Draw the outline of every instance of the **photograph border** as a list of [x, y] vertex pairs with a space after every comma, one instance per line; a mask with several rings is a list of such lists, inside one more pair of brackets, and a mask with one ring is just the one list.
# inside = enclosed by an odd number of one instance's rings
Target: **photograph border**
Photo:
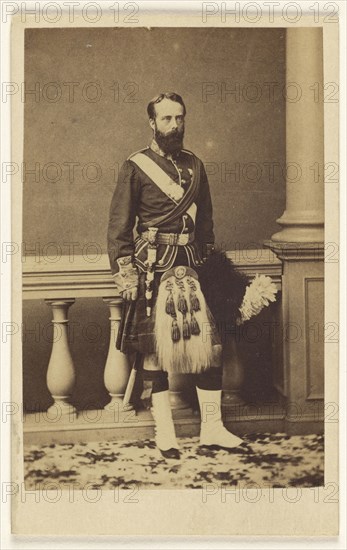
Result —
[[[38, 498], [23, 487], [23, 427], [21, 414], [12, 414], [12, 483], [21, 488], [12, 498], [13, 533], [29, 535], [73, 534], [93, 536], [97, 534], [110, 535], [197, 535], [254, 535], [315, 536], [319, 527], [318, 536], [336, 536], [338, 532], [338, 502], [326, 502], [329, 490], [318, 491], [318, 501], [312, 489], [301, 489], [301, 499], [293, 505], [297, 488], [287, 488], [287, 502], [281, 489], [262, 490], [262, 498], [259, 506], [241, 497], [237, 505], [232, 497], [223, 502], [220, 494], [210, 502], [203, 503], [198, 490], [177, 490], [143, 491], [138, 501], [126, 490], [115, 504], [113, 492], [103, 491], [102, 498], [97, 502], [86, 501], [82, 493], [76, 491], [73, 502], [69, 502], [68, 491], [52, 507], [53, 500], [42, 494]], [[274, 23], [260, 21], [250, 27], [306, 27], [319, 26], [323, 28], [324, 58], [324, 82], [339, 82], [338, 23], [313, 22], [312, 16], [303, 17], [300, 21], [292, 24], [276, 18]], [[15, 15], [12, 22], [11, 82], [24, 82], [24, 32], [26, 28], [41, 28], [47, 26], [43, 21], [37, 23], [28, 17], [25, 24]], [[131, 26], [169, 26], [202, 27], [201, 13], [195, 13], [192, 6], [200, 3], [192, 2], [188, 14], [156, 12], [139, 14], [139, 22]], [[324, 121], [324, 158], [339, 165], [338, 140], [339, 115], [335, 105], [325, 104]], [[325, 422], [325, 486], [330, 483], [338, 484], [338, 436], [339, 424]], [[325, 402], [339, 404], [338, 363], [338, 344], [325, 345], [325, 379]], [[325, 190], [325, 242], [339, 242], [339, 218], [335, 214], [339, 209], [339, 185], [331, 183]], [[325, 322], [339, 322], [339, 300], [337, 285], [339, 264], [325, 263], [325, 296], [329, 295], [329, 301], [325, 300]], [[12, 99], [12, 161], [20, 166], [23, 159], [24, 126], [23, 122], [24, 104], [15, 95]], [[12, 221], [11, 242], [22, 242], [22, 184], [20, 174], [13, 174], [11, 183]], [[20, 332], [12, 336], [12, 403], [22, 403], [22, 342]], [[21, 326], [22, 304], [21, 294], [18, 290], [22, 284], [22, 268], [21, 255], [12, 255], [12, 314], [11, 321]], [[95, 24], [88, 24], [81, 18], [72, 25], [67, 17], [50, 27], [115, 27], [114, 21], [106, 16]], [[149, 506], [157, 519], [157, 525], [145, 517]], [[225, 28], [233, 25], [215, 19], [212, 26]], [[249, 23], [241, 21], [237, 27], [248, 27]], [[115, 516], [121, 529], [115, 530]], [[225, 520], [229, 517], [233, 519], [232, 526]], [[252, 525], [244, 520], [252, 516]], [[173, 513], [176, 525], [171, 525]], [[96, 520], [91, 519], [91, 510]]]

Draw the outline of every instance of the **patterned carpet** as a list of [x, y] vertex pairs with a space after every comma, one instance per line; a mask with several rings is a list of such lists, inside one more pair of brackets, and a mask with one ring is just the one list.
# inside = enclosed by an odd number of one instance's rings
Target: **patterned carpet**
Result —
[[312, 487], [324, 484], [324, 450], [323, 435], [292, 436], [265, 433], [245, 436], [243, 445], [230, 451], [199, 447], [197, 438], [180, 438], [181, 461], [165, 460], [156, 448], [153, 440], [94, 442], [75, 444], [54, 444], [43, 446], [25, 446], [24, 453], [25, 485], [27, 489], [44, 488], [49, 483], [68, 489], [69, 485], [108, 490], [115, 488], [128, 489], [136, 484], [138, 489], [171, 488], [179, 489], [188, 488], [203, 488], [208, 483], [215, 483], [219, 486], [254, 487]]

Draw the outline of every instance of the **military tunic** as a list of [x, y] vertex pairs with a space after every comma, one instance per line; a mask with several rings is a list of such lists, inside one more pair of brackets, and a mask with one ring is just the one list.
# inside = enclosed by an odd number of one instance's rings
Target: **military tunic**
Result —
[[[141, 238], [141, 233], [148, 227], [148, 223], [162, 215], [172, 211], [175, 205], [170, 197], [165, 194], [136, 163], [132, 161], [130, 156], [122, 166], [111, 203], [108, 230], [108, 250], [112, 275], [119, 271], [117, 260], [122, 257], [131, 256], [140, 273], [139, 284], [139, 293], [130, 322], [123, 327], [119, 347], [124, 353], [139, 352], [146, 354], [155, 352], [154, 327], [153, 315], [147, 318], [145, 304], [145, 275], [148, 242]], [[159, 233], [194, 234], [194, 240], [185, 245], [158, 244], [153, 289], [153, 305], [155, 304], [161, 275], [170, 268], [179, 265], [189, 266], [195, 269], [201, 265], [205, 245], [214, 243], [211, 196], [207, 176], [202, 161], [195, 157], [200, 166], [198, 188], [198, 192], [195, 202], [197, 207], [195, 221], [186, 213], [174, 221], [169, 221], [159, 227]], [[140, 152], [151, 158], [186, 193], [192, 183], [194, 154], [183, 149], [167, 158], [153, 140], [152, 145]], [[137, 235], [133, 235], [135, 224]]]

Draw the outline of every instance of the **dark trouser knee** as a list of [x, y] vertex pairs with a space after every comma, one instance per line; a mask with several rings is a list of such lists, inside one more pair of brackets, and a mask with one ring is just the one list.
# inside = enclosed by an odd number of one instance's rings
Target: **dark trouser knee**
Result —
[[196, 386], [201, 389], [206, 390], [222, 390], [222, 371], [223, 373], [222, 367], [212, 367], [204, 371], [203, 371], [196, 375]]

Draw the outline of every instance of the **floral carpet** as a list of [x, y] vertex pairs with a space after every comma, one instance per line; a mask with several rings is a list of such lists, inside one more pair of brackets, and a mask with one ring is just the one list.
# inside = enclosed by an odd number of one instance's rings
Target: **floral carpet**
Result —
[[312, 487], [324, 484], [324, 450], [323, 435], [292, 436], [266, 433], [243, 436], [244, 444], [230, 451], [199, 446], [198, 437], [179, 438], [181, 460], [166, 460], [156, 448], [154, 440], [150, 439], [131, 441], [124, 440], [73, 444], [27, 445], [24, 450], [25, 489], [39, 489], [57, 484], [63, 489], [73, 485], [81, 488], [110, 490], [116, 487], [120, 489], [129, 489], [135, 485], [142, 489], [162, 488], [166, 489], [203, 488], [208, 483], [215, 483], [221, 486], [233, 486], [240, 489], [250, 487]]

